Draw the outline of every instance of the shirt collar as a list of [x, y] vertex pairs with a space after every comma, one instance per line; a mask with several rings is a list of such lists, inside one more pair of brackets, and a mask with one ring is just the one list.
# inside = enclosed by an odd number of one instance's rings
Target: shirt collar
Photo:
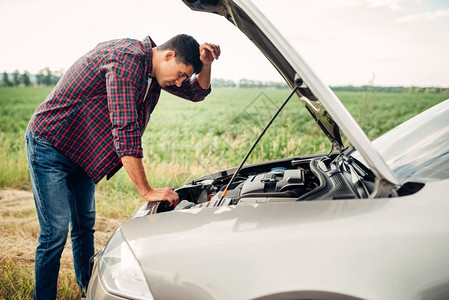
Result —
[[147, 61], [147, 66], [146, 73], [150, 78], [152, 71], [153, 66], [152, 63], [152, 52], [153, 54], [152, 48], [155, 47], [156, 47], [156, 45], [149, 35], [148, 36], [144, 38], [143, 42], [145, 50], [146, 59]]

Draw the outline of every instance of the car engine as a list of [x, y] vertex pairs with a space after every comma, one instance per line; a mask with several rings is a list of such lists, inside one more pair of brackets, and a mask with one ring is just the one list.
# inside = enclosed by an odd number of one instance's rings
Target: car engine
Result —
[[[180, 202], [174, 210], [183, 209], [217, 206], [253, 204], [257, 203], [302, 201], [369, 198], [375, 189], [375, 176], [362, 164], [344, 153], [338, 154], [285, 159], [246, 166], [242, 168], [229, 187], [225, 197], [222, 196], [225, 188], [236, 169], [226, 170], [204, 176], [196, 179], [176, 190], [180, 198]], [[162, 202], [157, 208], [157, 212], [172, 210], [167, 203]], [[379, 193], [381, 197], [391, 197], [390, 192], [382, 189]]]

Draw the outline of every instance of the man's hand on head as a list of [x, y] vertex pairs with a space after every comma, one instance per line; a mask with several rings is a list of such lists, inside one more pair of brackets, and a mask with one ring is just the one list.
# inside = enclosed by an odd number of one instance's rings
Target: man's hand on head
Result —
[[218, 59], [221, 53], [220, 47], [217, 45], [209, 43], [205, 43], [199, 46], [200, 54], [200, 59], [203, 64], [203, 67], [197, 78], [200, 86], [204, 89], [210, 88], [211, 74], [211, 65], [214, 60]]
[[218, 45], [209, 43], [205, 43], [201, 45], [200, 46], [200, 59], [204, 66], [205, 65], [211, 65], [214, 60], [218, 59], [221, 53], [220, 47]]

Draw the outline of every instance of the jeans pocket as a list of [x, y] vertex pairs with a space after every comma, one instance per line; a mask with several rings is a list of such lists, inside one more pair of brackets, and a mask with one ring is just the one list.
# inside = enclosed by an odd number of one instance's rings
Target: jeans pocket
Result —
[[36, 134], [32, 133], [29, 137], [30, 146], [29, 150], [31, 153], [31, 160], [38, 164], [44, 163], [58, 155], [57, 151], [53, 144], [46, 139]]
[[54, 145], [51, 143], [46, 139], [40, 136], [36, 135], [34, 135], [35, 144], [36, 143], [41, 145], [52, 146]]
[[25, 145], [27, 154], [28, 162], [35, 161], [35, 147], [36, 147], [33, 136], [32, 136], [28, 130], [27, 131], [25, 135]]

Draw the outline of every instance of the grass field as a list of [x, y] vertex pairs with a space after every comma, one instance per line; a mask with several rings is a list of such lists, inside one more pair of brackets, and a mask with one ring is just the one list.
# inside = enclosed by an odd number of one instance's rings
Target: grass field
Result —
[[[238, 164], [257, 135], [288, 94], [290, 90], [225, 89], [215, 89], [207, 100], [199, 103], [192, 103], [163, 93], [144, 136], [145, 161], [152, 186], [178, 186], [193, 177]], [[33, 112], [51, 90], [48, 88], [0, 88], [0, 152], [2, 156], [0, 163], [0, 188], [30, 189], [23, 135], [28, 121]], [[448, 95], [438, 94], [411, 94], [340, 92], [338, 96], [371, 139], [376, 137], [412, 116], [445, 99]], [[317, 152], [327, 152], [330, 148], [330, 144], [297, 98], [293, 98], [264, 137], [249, 160], [251, 162]], [[122, 192], [127, 196], [135, 191], [122, 170], [108, 183], [103, 182], [98, 186], [101, 191], [108, 194]]]
[[[199, 103], [191, 103], [163, 93], [144, 136], [145, 165], [150, 183], [155, 187], [170, 186], [177, 187], [195, 177], [224, 168], [238, 165], [255, 138], [290, 91], [285, 90], [230, 89], [220, 88], [213, 91], [206, 101]], [[23, 137], [27, 123], [34, 110], [50, 92], [50, 88], [0, 88], [0, 190], [11, 189], [29, 191], [30, 187]], [[444, 94], [429, 94], [338, 92], [338, 96], [371, 139], [376, 137], [420, 112], [447, 98]], [[298, 100], [293, 98], [261, 141], [248, 162], [320, 152], [329, 152], [330, 144]], [[97, 186], [97, 215], [102, 221], [113, 220], [118, 224], [129, 217], [142, 203], [125, 173], [122, 169], [109, 181], [104, 180]], [[33, 247], [24, 259], [13, 254], [0, 253], [0, 299], [27, 299], [31, 297], [33, 281]], [[14, 238], [20, 239], [25, 233], [12, 223], [14, 219], [37, 219], [32, 206], [18, 213], [2, 212], [0, 233], [3, 241], [14, 243]], [[61, 299], [78, 297], [69, 260], [64, 265], [59, 294]], [[27, 227], [31, 234], [25, 236], [34, 243], [39, 229]], [[98, 248], [108, 239], [106, 235], [99, 243]], [[1, 205], [7, 203], [2, 200]]]

